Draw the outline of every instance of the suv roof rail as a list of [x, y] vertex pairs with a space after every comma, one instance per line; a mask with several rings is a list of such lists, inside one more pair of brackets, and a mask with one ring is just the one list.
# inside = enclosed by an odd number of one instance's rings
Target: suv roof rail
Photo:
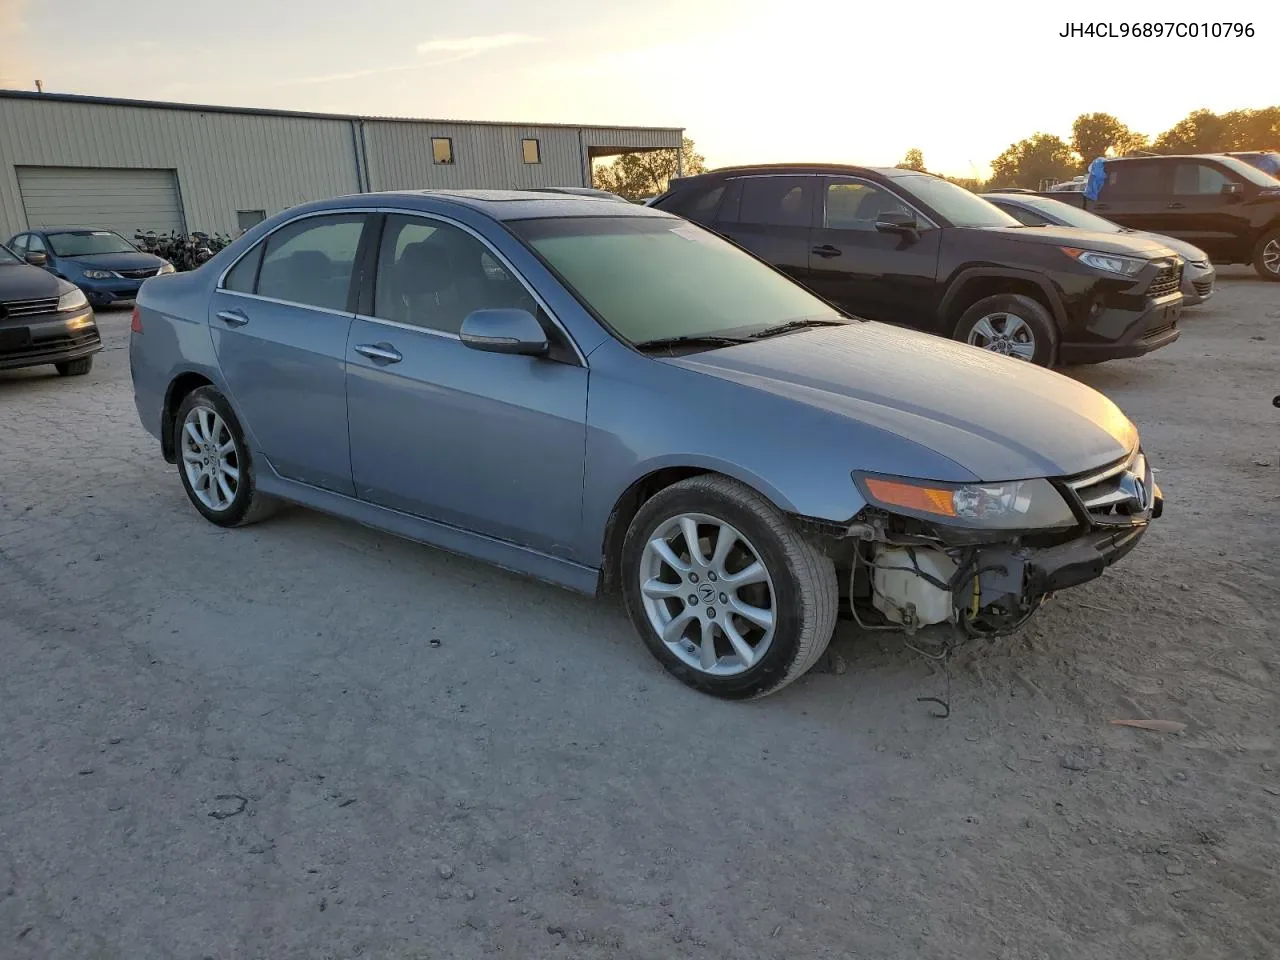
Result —
[[1155, 152], [1143, 150], [1136, 150], [1125, 153], [1123, 158], [1140, 157], [1158, 157], [1164, 155]]

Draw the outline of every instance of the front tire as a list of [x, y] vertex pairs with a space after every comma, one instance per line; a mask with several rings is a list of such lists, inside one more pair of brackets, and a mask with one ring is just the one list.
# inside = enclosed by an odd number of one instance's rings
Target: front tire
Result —
[[209, 521], [222, 527], [235, 527], [257, 522], [274, 512], [277, 501], [257, 491], [252, 459], [240, 425], [225, 398], [212, 387], [202, 387], [191, 392], [182, 402], [174, 419], [173, 443], [181, 482], [193, 506]]
[[696, 690], [726, 699], [743, 699], [771, 694], [807, 672], [825, 651], [834, 630], [838, 606], [838, 583], [833, 562], [800, 536], [780, 511], [761, 495], [737, 482], [721, 476], [705, 475], [684, 480], [659, 492], [641, 507], [625, 535], [620, 563], [625, 606], [632, 623], [655, 658], [673, 675]]
[[86, 375], [91, 371], [93, 364], [93, 355], [69, 361], [60, 362], [55, 364], [55, 369], [60, 376], [81, 376]]
[[1024, 360], [1045, 367], [1051, 366], [1054, 361], [1058, 339], [1056, 326], [1050, 313], [1041, 303], [1024, 294], [998, 294], [978, 300], [964, 312], [954, 332], [954, 339], [985, 349]]
[[1256, 272], [1265, 279], [1272, 281], [1280, 281], [1280, 229], [1275, 229], [1264, 235], [1259, 241], [1255, 249], [1253, 264]]

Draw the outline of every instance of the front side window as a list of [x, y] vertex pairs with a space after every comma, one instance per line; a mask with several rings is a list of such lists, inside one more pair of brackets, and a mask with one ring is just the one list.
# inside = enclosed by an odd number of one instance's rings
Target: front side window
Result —
[[1174, 169], [1174, 194], [1182, 196], [1220, 195], [1223, 185], [1233, 182], [1226, 174], [1216, 166], [1204, 163], [1186, 162], [1177, 164]]
[[537, 164], [541, 163], [540, 150], [540, 142], [536, 139], [527, 138], [522, 140], [522, 150], [523, 162], [527, 164]]
[[744, 177], [737, 222], [746, 225], [783, 226], [807, 227], [811, 224], [813, 200], [816, 177]]
[[46, 246], [42, 238], [35, 234], [29, 234], [27, 244], [27, 252], [47, 252]]
[[829, 229], [875, 231], [875, 225], [886, 213], [899, 218], [917, 219], [915, 212], [894, 195], [879, 187], [863, 181], [833, 181], [826, 186], [824, 224]]
[[578, 298], [621, 339], [634, 345], [670, 337], [723, 335], [746, 336], [797, 319], [841, 319], [831, 307], [780, 273], [707, 230], [675, 217], [584, 217], [514, 221], [507, 225], [558, 272]]
[[339, 311], [346, 311], [356, 255], [365, 222], [364, 214], [344, 214], [301, 219], [277, 230], [267, 238], [265, 252], [259, 273], [256, 292], [261, 296], [304, 305]]
[[375, 317], [457, 335], [466, 316], [477, 309], [511, 308], [522, 309], [537, 315], [539, 306], [523, 285], [494, 258], [483, 243], [464, 230], [441, 221], [404, 215], [387, 216], [379, 251], [375, 287]]
[[453, 164], [454, 160], [452, 139], [447, 137], [432, 137], [431, 142], [433, 161], [437, 164], [442, 164], [446, 165]]
[[75, 257], [101, 254], [137, 252], [136, 248], [122, 237], [114, 232], [101, 230], [48, 232], [47, 237], [49, 246], [58, 257]]

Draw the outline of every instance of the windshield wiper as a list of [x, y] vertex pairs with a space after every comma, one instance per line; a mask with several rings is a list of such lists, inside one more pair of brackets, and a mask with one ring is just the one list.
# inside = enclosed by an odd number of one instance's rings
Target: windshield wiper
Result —
[[800, 329], [824, 326], [838, 326], [847, 325], [853, 321], [847, 320], [822, 319], [811, 318], [791, 321], [763, 329], [750, 335], [750, 339], [757, 340]]
[[738, 345], [749, 342], [748, 338], [719, 335], [682, 335], [662, 338], [656, 338], [635, 343], [636, 348], [644, 351], [677, 348], [687, 346], [699, 346], [720, 347]]

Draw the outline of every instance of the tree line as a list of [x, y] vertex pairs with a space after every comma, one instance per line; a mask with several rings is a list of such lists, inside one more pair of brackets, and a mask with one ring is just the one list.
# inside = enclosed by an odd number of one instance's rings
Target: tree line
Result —
[[[1061, 181], [1083, 173], [1096, 157], [1115, 157], [1141, 151], [1162, 154], [1222, 153], [1227, 151], [1280, 149], [1280, 105], [1258, 109], [1241, 109], [1218, 114], [1206, 109], [1196, 110], [1154, 138], [1134, 130], [1110, 114], [1098, 112], [1079, 115], [1073, 123], [1070, 141], [1053, 134], [1038, 132], [1008, 147], [991, 163], [992, 177], [984, 183], [973, 179], [946, 178], [974, 190], [1015, 186], [1036, 189], [1044, 180]], [[898, 165], [902, 169], [925, 170], [921, 150], [912, 148]]]

